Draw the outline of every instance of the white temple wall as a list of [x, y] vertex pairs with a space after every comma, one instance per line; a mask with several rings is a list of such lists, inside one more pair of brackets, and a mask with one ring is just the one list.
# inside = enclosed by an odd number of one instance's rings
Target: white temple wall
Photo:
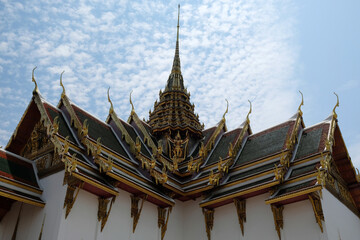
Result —
[[[38, 239], [43, 218], [46, 211], [46, 217], [42, 239], [56, 239], [60, 240], [71, 239], [110, 240], [115, 238], [122, 240], [161, 240], [161, 232], [157, 225], [158, 218], [157, 206], [145, 201], [135, 233], [132, 233], [133, 220], [130, 215], [131, 207], [130, 193], [120, 190], [103, 231], [100, 231], [101, 223], [97, 221], [98, 197], [81, 189], [69, 216], [65, 220], [65, 210], [63, 204], [66, 193], [66, 186], [62, 185], [64, 173], [63, 171], [39, 180], [44, 190], [43, 197], [46, 202], [44, 209], [26, 204], [23, 204], [17, 235], [17, 240], [28, 239]], [[360, 219], [326, 190], [323, 190], [323, 196], [322, 203], [325, 220], [323, 234], [316, 222], [311, 204], [309, 200], [302, 201], [284, 206], [283, 215], [284, 227], [281, 231], [282, 240], [301, 240], [305, 239], [328, 240], [338, 240], [340, 235], [342, 240], [360, 239]], [[269, 194], [263, 194], [246, 200], [246, 221], [244, 225], [244, 236], [242, 236], [235, 206], [233, 203], [215, 209], [213, 230], [211, 232], [212, 240], [243, 240], [263, 239], [278, 240], [278, 238], [270, 205], [264, 204]], [[201, 198], [184, 202], [176, 201], [169, 218], [165, 240], [180, 240], [207, 239], [205, 227], [204, 215], [199, 205]], [[11, 239], [21, 204], [17, 201], [5, 216], [0, 224], [0, 239]]]
[[323, 191], [322, 206], [325, 220], [324, 225], [326, 226], [326, 230], [328, 234], [328, 240], [349, 240], [360, 239], [360, 219], [342, 203], [336, 198], [328, 191], [325, 188]]
[[[260, 239], [279, 240], [275, 227], [273, 216], [270, 205], [265, 204], [265, 199], [269, 198], [267, 193], [246, 200], [246, 221], [244, 224], [244, 236], [242, 236], [235, 206], [234, 204], [229, 204], [215, 209], [213, 230], [211, 232], [211, 240], [247, 240]], [[317, 240], [327, 240], [327, 233], [322, 233], [315, 219], [311, 204], [308, 200], [295, 203], [284, 206], [283, 215], [284, 227], [281, 231], [282, 240], [302, 240], [306, 239]], [[192, 239], [207, 239], [206, 234], [204, 219], [201, 208], [199, 207], [200, 199], [194, 201], [190, 201], [183, 203], [184, 224], [183, 235], [183, 240]]]
[[[42, 195], [46, 203], [44, 208], [34, 206], [24, 203], [21, 211], [16, 240], [38, 239], [41, 229], [42, 221], [46, 212], [46, 216], [42, 238], [43, 239], [57, 239], [58, 231], [61, 219], [61, 211], [64, 198], [61, 196], [65, 196], [65, 191], [62, 185], [63, 181], [64, 171], [60, 172], [47, 177], [40, 179], [40, 184], [44, 190]], [[21, 204], [20, 202], [16, 202], [12, 206], [9, 212], [5, 215], [0, 224], [3, 232], [0, 239], [11, 239], [15, 227]]]
[[284, 227], [281, 232], [282, 240], [303, 240], [307, 239], [312, 240], [328, 240], [326, 230], [325, 228], [323, 234], [320, 228], [316, 221], [312, 206], [309, 200], [304, 200], [302, 201], [290, 204], [284, 206], [283, 215], [284, 223]]

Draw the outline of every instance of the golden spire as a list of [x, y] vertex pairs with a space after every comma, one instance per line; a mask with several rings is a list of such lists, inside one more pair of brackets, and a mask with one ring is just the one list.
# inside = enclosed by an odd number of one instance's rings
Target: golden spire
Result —
[[179, 53], [179, 29], [180, 9], [180, 3], [178, 6], [178, 14], [177, 31], [176, 46], [174, 59], [173, 64], [172, 70], [171, 73], [176, 73], [180, 74], [181, 72], [180, 60]]
[[33, 91], [34, 92], [35, 92], [39, 93], [38, 86], [34, 76], [34, 72], [37, 67], [37, 66], [33, 68], [32, 73], [32, 82], [36, 83], [35, 84], [35, 87]]
[[302, 114], [301, 106], [305, 105], [304, 104], [303, 94], [299, 89], [299, 93], [301, 94], [302, 99], [300, 104], [298, 108], [298, 111], [301, 116]]
[[176, 45], [175, 52], [172, 69], [166, 86], [164, 91], [169, 90], [184, 90], [183, 78], [181, 74], [181, 68], [179, 52], [179, 30], [180, 24], [179, 26], [180, 16], [180, 5], [178, 5], [178, 15], [177, 30]]
[[109, 110], [109, 114], [112, 114], [114, 111], [113, 104], [110, 98], [109, 92], [110, 88], [109, 86], [107, 93], [108, 96], [108, 100], [110, 104], [111, 105]]
[[131, 114], [131, 116], [134, 112], [135, 114], [134, 104], [133, 106], [131, 95], [132, 97], [132, 92], [134, 91], [131, 91], [130, 94], [129, 100], [132, 107]]
[[337, 117], [337, 115], [335, 111], [336, 108], [339, 107], [339, 99], [338, 95], [334, 92], [334, 94], [335, 94], [337, 98], [337, 102], [335, 106], [334, 107], [332, 113], [333, 111], [333, 115], [336, 119]]
[[225, 120], [225, 116], [228, 112], [228, 109], [229, 103], [227, 99], [225, 99], [227, 103], [227, 107], [225, 113], [223, 115], [222, 119]]
[[61, 96], [62, 99], [66, 94], [65, 88], [62, 82], [62, 76], [65, 71], [63, 71], [60, 76], [60, 86], [61, 86], [63, 90]]

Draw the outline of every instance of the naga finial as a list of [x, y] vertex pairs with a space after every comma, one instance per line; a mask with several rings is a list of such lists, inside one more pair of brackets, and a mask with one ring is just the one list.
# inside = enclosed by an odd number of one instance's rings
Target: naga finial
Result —
[[250, 113], [251, 115], [252, 109], [252, 104], [250, 100], [247, 101], [250, 103], [250, 109], [247, 115], [246, 120], [248, 122], [250, 122], [249, 117]]
[[62, 71], [62, 73], [60, 75], [60, 86], [61, 86], [63, 90], [61, 96], [62, 99], [66, 94], [65, 88], [62, 82], [62, 76], [65, 71], [66, 70]]
[[225, 99], [227, 103], [227, 107], [225, 113], [223, 115], [223, 119], [225, 119], [225, 115], [228, 113], [228, 109], [229, 103], [227, 99]]
[[107, 93], [108, 96], [108, 100], [110, 104], [111, 105], [109, 110], [109, 114], [112, 114], [114, 111], [113, 104], [110, 98], [109, 92], [110, 88], [109, 86]]
[[334, 94], [335, 94], [337, 98], [337, 102], [333, 109], [333, 114], [336, 119], [337, 117], [337, 115], [335, 111], [336, 108], [339, 107], [339, 99], [338, 95], [334, 92]]
[[133, 90], [132, 92], [131, 90], [130, 95], [130, 99], [129, 100], [132, 107], [131, 113], [132, 115], [135, 111], [134, 106], [132, 102], [132, 98], [131, 98]]
[[301, 106], [305, 105], [304, 104], [303, 94], [299, 89], [299, 93], [301, 94], [302, 99], [300, 104], [298, 108], [298, 113], [299, 111], [300, 115], [302, 115]]
[[32, 73], [32, 82], [36, 83], [35, 84], [35, 87], [33, 91], [33, 92], [37, 92], [38, 93], [39, 92], [37, 83], [34, 76], [34, 72], [37, 67], [37, 66], [33, 68]]

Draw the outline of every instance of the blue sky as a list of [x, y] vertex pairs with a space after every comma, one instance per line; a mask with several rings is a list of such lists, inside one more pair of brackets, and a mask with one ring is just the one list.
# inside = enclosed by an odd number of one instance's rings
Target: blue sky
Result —
[[[181, 1], [180, 40], [180, 55], [184, 80], [201, 121], [209, 128], [220, 120], [226, 108], [225, 97], [230, 103], [227, 119], [228, 128], [233, 129], [242, 123], [248, 111], [248, 98], [253, 102], [253, 112], [250, 118], [253, 131], [257, 132], [287, 120], [295, 113], [301, 100], [298, 90], [303, 91], [305, 104], [303, 108], [305, 125], [310, 126], [324, 120], [331, 112], [336, 102], [334, 91], [340, 96], [340, 106], [337, 110], [340, 128], [355, 166], [360, 168], [360, 131], [357, 120], [360, 116], [359, 102], [360, 76], [360, 27], [360, 1], [260, 0], [226, 1], [205, 0], [201, 1]], [[109, 107], [106, 91], [110, 85], [111, 96], [117, 115], [126, 120], [130, 112], [129, 93], [133, 89], [133, 100], [137, 114], [147, 119], [149, 110], [157, 98], [159, 90], [163, 89], [171, 69], [175, 46], [177, 9], [178, 1], [95, 1], [12, 1], [0, 0], [0, 119], [0, 145], [5, 146], [30, 101], [34, 86], [31, 80], [31, 69], [37, 65], [35, 74], [41, 93], [47, 100], [56, 105], [60, 99], [61, 89], [59, 82], [60, 73], [64, 70], [63, 81], [69, 98], [78, 105], [102, 119], [106, 119]]]

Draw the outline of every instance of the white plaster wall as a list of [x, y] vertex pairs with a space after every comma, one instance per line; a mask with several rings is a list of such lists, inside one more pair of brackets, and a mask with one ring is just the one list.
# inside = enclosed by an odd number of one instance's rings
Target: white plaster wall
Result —
[[[77, 198], [73, 206], [71, 211], [65, 220], [65, 208], [62, 212], [61, 221], [59, 231], [58, 240], [65, 240], [72, 239], [87, 240], [96, 239], [95, 237], [97, 230], [97, 208], [98, 202], [97, 197], [83, 190], [80, 190]], [[61, 196], [63, 202], [65, 195]]]
[[[26, 204], [23, 204], [22, 210], [20, 216], [19, 224], [17, 234], [17, 240], [38, 239], [44, 215], [46, 212], [46, 216], [42, 238], [45, 239], [56, 239], [61, 219], [61, 212], [63, 200], [63, 196], [65, 196], [62, 185], [64, 173], [63, 171], [47, 177], [40, 180], [40, 184], [43, 188], [43, 198], [46, 202], [45, 208], [42, 208]], [[15, 226], [21, 203], [17, 202], [13, 204], [11, 209], [4, 217], [0, 224], [3, 228], [2, 239], [11, 239]]]
[[183, 203], [183, 238], [184, 240], [207, 239], [204, 216], [203, 215], [202, 210], [199, 206], [201, 199], [197, 199], [196, 201], [189, 200], [189, 201]]
[[328, 240], [325, 228], [322, 234], [320, 228], [316, 221], [312, 206], [309, 200], [306, 200], [298, 202], [294, 203], [284, 206], [283, 215], [284, 223], [284, 227], [281, 232], [282, 240]]
[[322, 206], [324, 214], [326, 230], [328, 234], [328, 240], [356, 240], [360, 239], [360, 219], [351, 211], [343, 204], [328, 191], [324, 188], [323, 193]]
[[[270, 205], [265, 204], [265, 199], [269, 198], [267, 193], [246, 200], [246, 214], [247, 218], [244, 224], [244, 236], [242, 236], [235, 206], [234, 204], [229, 204], [215, 209], [214, 218], [214, 224], [211, 236], [211, 240], [254, 240], [258, 239], [275, 240], [279, 239], [276, 231], [273, 216]], [[311, 205], [309, 201], [302, 201], [293, 204], [285, 205], [283, 213], [284, 223], [284, 227], [281, 231], [282, 240], [323, 240], [327, 239], [326, 233], [322, 234], [319, 227], [316, 222]], [[200, 199], [196, 201], [189, 201], [183, 204], [184, 223], [183, 240], [192, 239], [207, 239], [204, 221], [204, 217], [199, 206]]]
[[[80, 189], [78, 197], [67, 219], [65, 219], [65, 209], [63, 209], [63, 203], [67, 187], [62, 185], [64, 171], [40, 180], [44, 190], [43, 196], [46, 201], [46, 205], [44, 209], [25, 204], [23, 206], [18, 231], [17, 239], [38, 239], [44, 214], [46, 213], [46, 219], [43, 234], [43, 239], [55, 239], [62, 240], [69, 239], [110, 240], [114, 239], [125, 240], [160, 240], [161, 233], [157, 225], [157, 206], [145, 201], [135, 233], [132, 233], [131, 203], [130, 194], [121, 190], [115, 201], [107, 223], [103, 231], [100, 231], [100, 224], [97, 219], [98, 197]], [[324, 189], [322, 202], [325, 219], [324, 226], [324, 233], [321, 233], [320, 229], [316, 222], [311, 204], [308, 200], [286, 205], [283, 212], [284, 227], [281, 231], [282, 240], [340, 240], [349, 240], [360, 239], [360, 222], [359, 218], [327, 191]], [[211, 235], [213, 240], [247, 240], [264, 239], [277, 240], [278, 238], [270, 205], [264, 204], [269, 194], [265, 194], [247, 199], [246, 210], [247, 220], [244, 224], [244, 236], [242, 236], [234, 204], [230, 204], [215, 209], [214, 226]], [[203, 214], [199, 204], [201, 199], [184, 202], [177, 201], [171, 212], [165, 237], [166, 240], [178, 240], [207, 239]], [[0, 239], [11, 239], [21, 203], [16, 202], [12, 207], [9, 213], [5, 216], [0, 224]]]
[[[100, 232], [100, 223], [98, 223], [97, 232], [97, 240], [109, 240], [115, 238], [121, 240], [161, 240], [161, 234], [157, 224], [158, 218], [157, 206], [145, 201], [135, 232], [135, 233], [132, 232], [133, 220], [131, 217], [131, 201], [130, 194], [124, 191], [120, 191], [120, 193], [115, 201], [107, 222], [102, 232]], [[171, 213], [169, 218], [167, 230], [165, 235], [165, 239], [178, 240], [182, 240], [182, 202], [177, 202]], [[140, 200], [139, 206], [140, 208], [141, 201]], [[96, 206], [95, 205], [97, 211], [97, 204]]]

